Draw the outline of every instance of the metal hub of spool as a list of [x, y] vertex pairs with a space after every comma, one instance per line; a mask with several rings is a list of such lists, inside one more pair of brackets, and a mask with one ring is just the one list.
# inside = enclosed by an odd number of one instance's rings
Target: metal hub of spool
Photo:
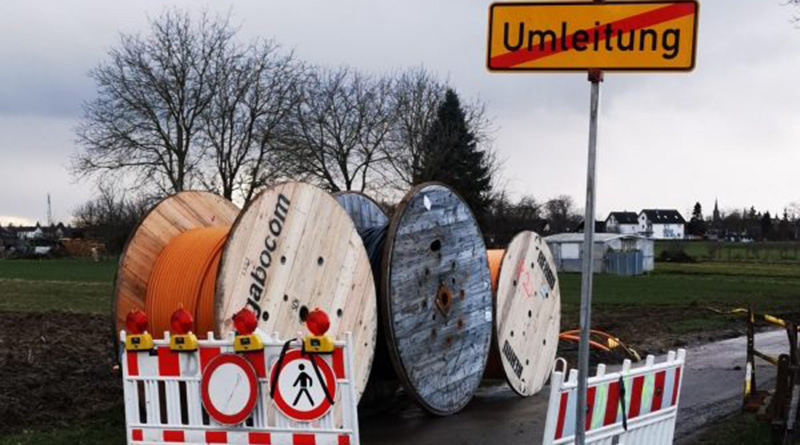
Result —
[[545, 241], [537, 233], [526, 231], [516, 235], [503, 256], [498, 279], [494, 311], [494, 326], [495, 332], [493, 350], [499, 352], [499, 357], [493, 356], [490, 360], [501, 361], [504, 376], [513, 390], [523, 396], [530, 396], [540, 391], [552, 370], [556, 356], [560, 326], [560, 290], [553, 256]]
[[391, 358], [398, 376], [406, 389], [426, 410], [439, 415], [448, 415], [460, 411], [471, 399], [482, 378], [490, 343], [492, 310], [490, 280], [485, 247], [480, 229], [467, 205], [454, 191], [441, 184], [423, 184], [410, 191], [400, 204], [390, 224], [383, 252], [383, 271], [380, 290], [380, 310]]

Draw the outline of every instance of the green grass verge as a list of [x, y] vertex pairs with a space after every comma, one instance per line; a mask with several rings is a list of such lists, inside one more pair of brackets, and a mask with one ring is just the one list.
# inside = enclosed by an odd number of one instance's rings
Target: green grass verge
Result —
[[[600, 304], [637, 305], [657, 306], [662, 305], [714, 304], [729, 306], [743, 305], [752, 302], [765, 307], [776, 305], [800, 305], [800, 267], [796, 267], [797, 278], [759, 274], [746, 275], [732, 270], [724, 273], [708, 273], [703, 271], [704, 264], [687, 264], [679, 265], [683, 270], [679, 272], [673, 269], [637, 277], [626, 277], [610, 275], [595, 275], [594, 280], [593, 302]], [[580, 274], [561, 273], [559, 277], [561, 281], [563, 302], [567, 304], [580, 304]], [[659, 263], [657, 270], [663, 266]]]
[[770, 428], [767, 423], [756, 420], [752, 415], [741, 413], [732, 417], [721, 420], [712, 424], [697, 440], [693, 441], [693, 445], [772, 445], [771, 438]]
[[109, 283], [113, 281], [117, 267], [116, 259], [94, 262], [85, 260], [63, 259], [57, 260], [0, 260], [0, 279], [20, 279], [38, 281], [44, 280], [51, 281], [102, 282]]
[[701, 261], [736, 262], [800, 262], [800, 242], [773, 242], [769, 241], [746, 243], [734, 243], [710, 241], [657, 241], [655, 245], [655, 254], [657, 259], [664, 250], [682, 250], [690, 256]]
[[111, 309], [112, 285], [110, 281], [106, 283], [92, 282], [46, 281], [38, 281], [15, 279], [0, 279], [0, 310], [5, 311], [35, 312], [54, 311], [100, 314], [109, 314]]

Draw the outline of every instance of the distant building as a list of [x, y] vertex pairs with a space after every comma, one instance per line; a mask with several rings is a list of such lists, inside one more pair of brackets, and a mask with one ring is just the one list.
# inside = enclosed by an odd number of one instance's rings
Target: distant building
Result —
[[[639, 275], [654, 269], [654, 241], [637, 235], [627, 235], [608, 233], [596, 233], [594, 240], [594, 249], [593, 256], [595, 273], [603, 273], [621, 275]], [[546, 237], [545, 240], [552, 251], [557, 270], [561, 272], [580, 272], [582, 267], [584, 235], [579, 233], [563, 233]]]
[[623, 212], [611, 212], [608, 216], [605, 222], [607, 232], [612, 233], [626, 234], [635, 235], [639, 233], [639, 220], [637, 214], [634, 212], [629, 212], [625, 211]]
[[645, 209], [640, 212], [638, 216], [640, 234], [649, 238], [660, 240], [665, 239], [683, 239], [685, 235], [685, 229], [686, 221], [677, 210], [671, 209]]

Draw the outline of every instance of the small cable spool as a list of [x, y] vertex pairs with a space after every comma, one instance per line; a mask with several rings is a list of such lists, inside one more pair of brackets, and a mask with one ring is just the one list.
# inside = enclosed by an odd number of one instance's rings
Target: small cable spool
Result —
[[489, 250], [488, 255], [494, 293], [492, 346], [485, 374], [485, 378], [505, 378], [511, 388], [521, 396], [530, 396], [539, 392], [550, 375], [555, 362], [560, 328], [560, 289], [555, 265], [551, 251], [544, 240], [536, 233], [524, 230], [514, 237], [506, 250]]
[[197, 334], [203, 339], [208, 330], [220, 338], [234, 331], [233, 315], [246, 306], [258, 316], [258, 327], [268, 334], [276, 333], [282, 338], [291, 338], [305, 329], [305, 317], [317, 307], [331, 313], [330, 335], [339, 337], [352, 332], [354, 345], [355, 383], [359, 398], [364, 389], [373, 360], [377, 322], [375, 289], [367, 255], [353, 222], [332, 196], [315, 186], [289, 181], [265, 190], [250, 202], [241, 213], [229, 202], [212, 194], [199, 192], [182, 192], [164, 200], [146, 216], [130, 239], [120, 262], [114, 301], [117, 331], [123, 327], [125, 317], [131, 309], [145, 308], [151, 320], [150, 331], [158, 338], [168, 327], [169, 316], [180, 304], [195, 316]]
[[490, 280], [485, 244], [479, 227], [470, 209], [460, 196], [447, 186], [437, 183], [426, 183], [413, 188], [400, 203], [390, 222], [383, 242], [378, 306], [390, 358], [397, 376], [406, 391], [426, 410], [437, 415], [451, 415], [463, 409], [473, 396], [482, 379], [490, 345], [492, 325], [492, 306]]

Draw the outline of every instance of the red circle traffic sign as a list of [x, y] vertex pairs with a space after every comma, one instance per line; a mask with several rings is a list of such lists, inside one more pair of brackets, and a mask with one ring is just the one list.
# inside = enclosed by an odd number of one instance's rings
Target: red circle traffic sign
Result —
[[[310, 354], [303, 355], [300, 349], [290, 349], [284, 356], [272, 397], [277, 408], [286, 416], [296, 421], [312, 421], [320, 418], [326, 414], [332, 406], [321, 385], [325, 385], [332, 401], [336, 396], [337, 382], [334, 373], [329, 364], [321, 356]], [[275, 380], [275, 375], [279, 370], [276, 362], [271, 372], [270, 382]], [[311, 360], [317, 365], [324, 382], [320, 382]]]
[[201, 383], [201, 391], [203, 406], [212, 418], [224, 425], [234, 425], [244, 422], [249, 416], [256, 404], [258, 397], [258, 385], [256, 373], [252, 365], [241, 356], [233, 354], [221, 354], [210, 360], [203, 372]]

